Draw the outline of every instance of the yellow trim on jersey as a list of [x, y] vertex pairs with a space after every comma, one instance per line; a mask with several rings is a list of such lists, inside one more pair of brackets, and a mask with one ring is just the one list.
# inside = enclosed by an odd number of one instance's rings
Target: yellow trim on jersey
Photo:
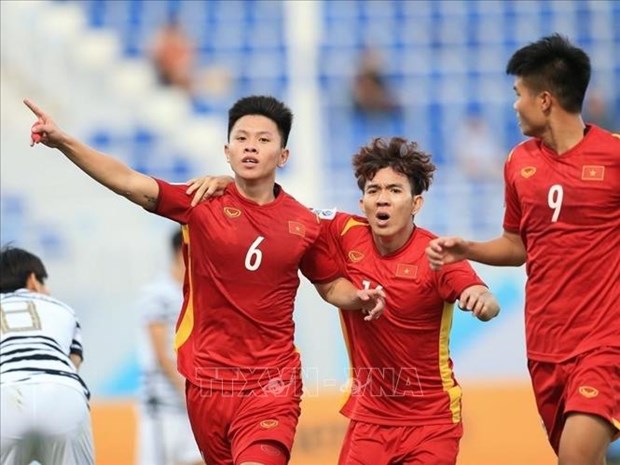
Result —
[[343, 335], [343, 337], [349, 361], [349, 376], [347, 382], [347, 387], [343, 391], [340, 403], [339, 410], [344, 406], [350, 397], [352, 389], [353, 381], [353, 369], [351, 355], [350, 339], [347, 330], [344, 320], [343, 316], [343, 312], [348, 310], [343, 310], [339, 309], [339, 317]]
[[189, 239], [189, 229], [187, 225], [183, 225], [182, 228], [183, 241], [187, 246], [187, 251], [186, 255], [187, 259], [187, 275], [189, 283], [189, 296], [187, 300], [187, 305], [181, 321], [175, 334], [174, 349], [178, 350], [189, 338], [193, 329], [194, 323], [193, 295], [192, 270], [192, 264], [190, 256], [190, 249], [191, 245]]
[[461, 388], [454, 382], [452, 369], [449, 364], [449, 339], [453, 317], [454, 305], [445, 301], [442, 315], [439, 342], [439, 367], [443, 390], [448, 394], [450, 401], [450, 409], [452, 413], [452, 419], [453, 423], [457, 423], [461, 421], [461, 411], [460, 400], [462, 395]]
[[347, 233], [350, 228], [357, 226], [365, 226], [369, 225], [365, 222], [362, 222], [358, 221], [353, 218], [349, 218], [342, 231], [339, 235], [343, 236]]

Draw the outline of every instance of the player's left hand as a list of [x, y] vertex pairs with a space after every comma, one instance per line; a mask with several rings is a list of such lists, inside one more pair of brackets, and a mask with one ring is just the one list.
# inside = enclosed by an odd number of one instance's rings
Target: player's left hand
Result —
[[367, 316], [363, 317], [365, 321], [370, 321], [378, 319], [383, 314], [385, 307], [385, 292], [380, 288], [375, 289], [362, 289], [357, 291], [358, 298], [362, 303], [362, 312]]
[[477, 317], [480, 321], [488, 321], [495, 317], [499, 314], [500, 308], [498, 301], [495, 297], [485, 286], [479, 285], [475, 285], [464, 290], [459, 297], [459, 308], [464, 311], [471, 311], [473, 316]]
[[185, 191], [189, 195], [193, 195], [191, 206], [195, 206], [199, 203], [211, 197], [217, 197], [223, 195], [224, 192], [227, 185], [235, 180], [229, 176], [204, 176], [191, 179], [187, 182], [189, 188]]

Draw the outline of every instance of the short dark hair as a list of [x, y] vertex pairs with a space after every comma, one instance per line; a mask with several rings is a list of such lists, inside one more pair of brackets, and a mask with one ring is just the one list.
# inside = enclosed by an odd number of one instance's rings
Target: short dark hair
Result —
[[25, 250], [7, 245], [3, 247], [0, 253], [0, 293], [12, 292], [18, 289], [26, 287], [27, 281], [30, 275], [34, 273], [37, 279], [43, 284], [48, 275], [44, 265], [40, 258], [33, 254]]
[[183, 243], [183, 234], [181, 229], [179, 229], [175, 231], [171, 237], [170, 242], [171, 249], [173, 253], [177, 253], [182, 247]]
[[506, 73], [522, 78], [528, 87], [537, 92], [548, 90], [556, 97], [560, 105], [567, 111], [573, 113], [581, 112], [585, 95], [591, 75], [591, 66], [589, 57], [583, 50], [571, 44], [567, 38], [558, 34], [553, 34], [521, 48], [514, 53], [507, 64]]
[[361, 148], [358, 153], [353, 156], [353, 166], [358, 186], [363, 192], [367, 181], [373, 179], [377, 172], [383, 168], [390, 167], [395, 171], [407, 177], [411, 185], [412, 195], [418, 195], [429, 189], [436, 167], [431, 161], [431, 155], [420, 150], [417, 143], [400, 137], [393, 137], [389, 139], [376, 138], [369, 144]]
[[275, 123], [281, 136], [282, 142], [281, 146], [284, 148], [287, 144], [292, 125], [293, 115], [292, 111], [283, 103], [275, 98], [270, 96], [250, 96], [239, 99], [229, 110], [228, 131], [228, 139], [230, 139], [230, 134], [235, 123], [241, 118], [248, 115], [261, 115], [267, 117]]

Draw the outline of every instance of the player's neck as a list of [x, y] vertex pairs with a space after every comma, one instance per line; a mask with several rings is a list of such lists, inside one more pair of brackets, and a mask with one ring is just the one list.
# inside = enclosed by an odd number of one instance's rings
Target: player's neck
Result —
[[410, 238], [416, 228], [414, 224], [411, 224], [411, 226], [392, 235], [386, 236], [381, 236], [373, 233], [373, 239], [377, 250], [381, 256], [385, 256], [390, 255], [396, 252], [404, 246]]
[[585, 124], [580, 114], [564, 114], [548, 122], [549, 124], [541, 138], [544, 144], [551, 148], [559, 155], [566, 153], [578, 144], [584, 137]]
[[236, 176], [235, 183], [240, 195], [260, 205], [264, 205], [273, 202], [275, 199], [275, 194], [274, 190], [275, 186], [275, 178], [266, 179], [250, 180], [242, 179]]

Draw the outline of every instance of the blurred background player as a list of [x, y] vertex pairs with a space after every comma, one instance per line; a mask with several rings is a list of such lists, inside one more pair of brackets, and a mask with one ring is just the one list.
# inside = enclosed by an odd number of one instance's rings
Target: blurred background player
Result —
[[430, 242], [427, 253], [434, 269], [465, 259], [498, 266], [519, 266], [525, 263], [528, 275], [525, 312], [528, 365], [538, 409], [550, 442], [562, 465], [602, 465], [609, 445], [620, 429], [620, 313], [617, 303], [620, 295], [620, 137], [592, 124], [584, 124], [581, 114], [584, 98], [591, 74], [590, 60], [587, 54], [556, 33], [517, 50], [508, 62], [506, 73], [515, 76], [514, 87], [517, 96], [514, 105], [522, 133], [531, 138], [513, 149], [505, 164], [505, 210], [503, 235], [489, 242], [471, 242], [458, 237], [441, 237]]
[[0, 389], [1, 394], [0, 425], [0, 464], [5, 465], [27, 465], [36, 460], [44, 465], [89, 465], [94, 463], [93, 443], [88, 402], [89, 390], [78, 374], [83, 355], [80, 326], [73, 309], [50, 296], [45, 282], [48, 276], [43, 263], [38, 257], [22, 249], [6, 246], [0, 253], [0, 306], [1, 320], [0, 343], [1, 368]]
[[[351, 362], [352, 376], [349, 396], [341, 411], [350, 421], [338, 463], [362, 465], [415, 463], [421, 465], [455, 465], [463, 430], [461, 420], [461, 389], [453, 374], [449, 348], [449, 338], [455, 301], [482, 321], [488, 321], [499, 313], [499, 303], [467, 262], [447, 267], [438, 275], [430, 270], [424, 249], [434, 234], [415, 225], [414, 220], [423, 203], [422, 193], [429, 188], [435, 168], [428, 155], [420, 150], [416, 143], [395, 137], [390, 139], [376, 139], [352, 158], [358, 184], [363, 194], [359, 204], [366, 217], [328, 210], [318, 211], [336, 258], [346, 277], [361, 287], [383, 289], [388, 297], [384, 317], [369, 327], [358, 313], [341, 311], [341, 319]], [[221, 194], [231, 177], [207, 177], [190, 181], [194, 200]]]
[[185, 399], [185, 379], [177, 372], [174, 348], [174, 339], [175, 327], [183, 301], [183, 285], [185, 270], [182, 249], [183, 241], [181, 229], [172, 235], [170, 243], [171, 260], [168, 270], [143, 289], [139, 302], [139, 309], [142, 315], [143, 327], [140, 350], [141, 368], [141, 381], [139, 415], [138, 458], [138, 465], [187, 465], [204, 463], [196, 446], [187, 414]]
[[359, 290], [342, 277], [328, 250], [315, 215], [285, 192], [275, 181], [277, 168], [284, 166], [290, 154], [286, 146], [292, 123], [292, 111], [273, 97], [251, 96], [238, 100], [229, 110], [228, 139], [224, 152], [235, 174], [235, 180], [222, 197], [193, 209], [185, 185], [176, 185], [144, 175], [121, 162], [91, 148], [62, 131], [50, 117], [29, 100], [23, 101], [38, 118], [32, 129], [32, 144], [39, 143], [58, 149], [83, 171], [104, 186], [146, 209], [183, 225], [187, 272], [184, 299], [175, 339], [180, 373], [187, 378], [186, 396], [190, 421], [199, 448], [207, 463], [282, 465], [288, 463], [300, 412], [301, 390], [301, 360], [294, 344], [294, 322], [292, 317], [300, 270], [312, 282], [323, 299], [335, 306], [365, 311], [367, 320], [378, 318], [385, 307], [381, 290]]

